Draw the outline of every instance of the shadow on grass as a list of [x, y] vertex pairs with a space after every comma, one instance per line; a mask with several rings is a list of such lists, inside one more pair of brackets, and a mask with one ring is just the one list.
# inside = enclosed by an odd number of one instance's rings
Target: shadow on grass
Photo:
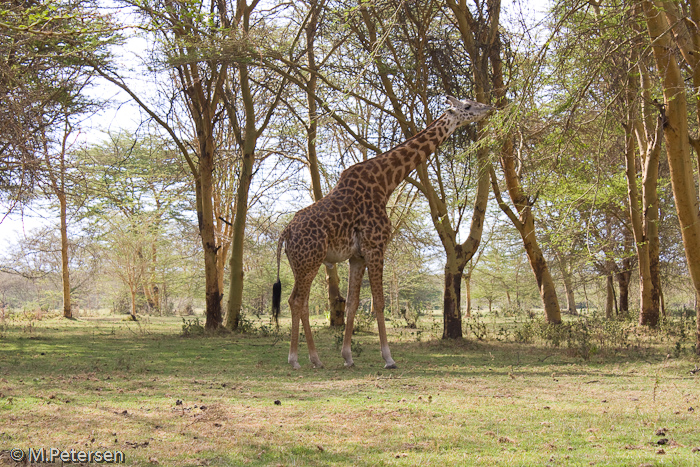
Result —
[[[200, 378], [239, 372], [259, 376], [288, 378], [291, 372], [287, 364], [288, 334], [283, 334], [283, 340], [273, 336], [263, 337], [233, 333], [218, 335], [184, 338], [179, 335], [179, 323], [174, 319], [160, 321], [147, 330], [134, 324], [113, 320], [69, 321], [47, 321], [29, 331], [20, 326], [7, 328], [3, 334], [0, 352], [0, 372], [4, 377], [19, 378], [66, 376], [94, 373], [119, 375], [125, 377], [156, 377]], [[399, 365], [399, 370], [384, 370], [376, 334], [364, 334], [354, 337], [364, 350], [355, 358], [356, 368], [343, 373], [349, 377], [357, 377], [357, 373], [409, 374], [413, 376], [466, 376], [485, 377], [496, 374], [507, 374], [514, 369], [527, 367], [529, 373], [547, 375], [560, 370], [573, 375], [599, 374], [602, 366], [623, 363], [660, 363], [666, 354], [653, 348], [607, 352], [588, 362], [576, 357], [570, 349], [537, 346], [529, 344], [434, 339], [421, 342], [390, 342], [393, 354]], [[329, 369], [343, 369], [336, 337], [337, 330], [320, 329], [314, 331], [321, 358]], [[301, 360], [305, 361], [306, 347], [302, 344], [300, 348]], [[298, 374], [303, 374], [311, 366], [307, 366]], [[320, 376], [323, 371], [313, 371]]]

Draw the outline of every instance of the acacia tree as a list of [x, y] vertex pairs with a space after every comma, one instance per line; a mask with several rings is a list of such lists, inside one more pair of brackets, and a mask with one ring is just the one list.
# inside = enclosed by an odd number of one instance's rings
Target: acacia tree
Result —
[[[491, 181], [495, 197], [501, 210], [505, 213], [520, 235], [531, 267], [536, 279], [547, 322], [554, 324], [561, 324], [561, 312], [554, 282], [552, 277], [544, 254], [538, 242], [534, 210], [538, 195], [529, 193], [522, 183], [526, 153], [516, 150], [515, 133], [504, 136], [499, 159], [505, 185], [512, 204], [512, 208], [503, 200], [495, 170], [491, 168]], [[498, 108], [504, 108], [509, 104], [508, 91], [505, 74], [507, 73], [503, 66], [501, 37], [497, 35], [491, 48], [488, 58], [493, 70], [491, 77], [494, 96]]]
[[[629, 208], [639, 267], [640, 297], [640, 324], [653, 327], [658, 324], [659, 318], [661, 288], [659, 274], [659, 251], [660, 247], [659, 234], [659, 200], [657, 192], [661, 147], [662, 115], [655, 112], [656, 108], [652, 103], [650, 78], [646, 66], [645, 60], [632, 56], [632, 63], [637, 62], [637, 74], [642, 86], [637, 86], [637, 76], [631, 75], [627, 86], [626, 105], [628, 110], [624, 125], [625, 133], [625, 153]], [[640, 195], [637, 185], [638, 166], [634, 148], [638, 148], [642, 177], [642, 191]], [[637, 94], [641, 96], [641, 119], [638, 113]]]
[[[144, 20], [143, 27], [158, 39], [163, 61], [166, 65], [164, 70], [152, 63], [153, 68], [170, 73], [171, 83], [177, 90], [169, 105], [160, 110], [149, 104], [146, 96], [138, 94], [115, 65], [109, 68], [93, 64], [100, 75], [126, 92], [152, 120], [156, 122], [172, 139], [190, 171], [195, 189], [197, 219], [204, 255], [206, 315], [205, 329], [216, 330], [223, 322], [217, 264], [219, 245], [216, 240], [213, 198], [216, 151], [216, 126], [221, 123], [221, 111], [230, 60], [240, 52], [241, 42], [231, 35], [229, 13], [226, 3], [222, 1], [196, 2], [185, 0], [123, 0], [124, 4], [134, 8]], [[176, 125], [177, 117], [173, 113], [179, 101], [189, 116], [189, 125], [194, 134], [189, 137], [182, 134], [183, 128]], [[232, 48], [226, 54], [221, 51], [225, 47]]]
[[[235, 200], [235, 211], [232, 228], [231, 249], [229, 263], [230, 282], [225, 326], [232, 331], [238, 329], [243, 301], [245, 228], [249, 205], [249, 194], [254, 174], [258, 141], [268, 127], [287, 85], [287, 80], [270, 70], [252, 65], [252, 61], [249, 57], [235, 62], [235, 70], [224, 83], [225, 88], [224, 105], [227, 117], [240, 152], [238, 171], [238, 184]], [[275, 30], [270, 27], [274, 22], [271, 18], [256, 18], [254, 14], [260, 0], [249, 2], [238, 0], [232, 18], [226, 20], [225, 25], [233, 34], [245, 39], [246, 53], [252, 56], [261, 54], [267, 47], [281, 49], [285, 48], [286, 32]], [[227, 53], [238, 54], [237, 48], [233, 47]]]
[[[639, 7], [634, 5], [630, 7], [623, 3], [609, 5], [595, 4], [590, 8], [583, 8], [569, 19], [575, 33], [568, 41], [576, 62], [570, 62], [584, 79], [575, 91], [577, 103], [575, 107], [586, 107], [583, 89], [590, 89], [589, 93], [599, 97], [594, 104], [598, 106], [594, 111], [606, 118], [612, 118], [620, 122], [624, 132], [624, 138], [613, 133], [609, 140], [622, 139], [620, 152], [624, 155], [628, 197], [629, 228], [633, 237], [638, 260], [640, 291], [640, 324], [654, 326], [658, 324], [661, 292], [659, 272], [659, 204], [658, 193], [659, 161], [662, 145], [662, 116], [654, 102], [655, 87], [651, 79], [650, 56], [638, 21]], [[617, 269], [619, 286], [624, 287], [629, 281], [623, 267]], [[591, 62], [591, 57], [597, 57], [597, 63]], [[638, 180], [641, 172], [641, 194]]]
[[130, 316], [133, 321], [137, 321], [137, 295], [144, 285], [147, 272], [152, 266], [153, 258], [145, 254], [148, 247], [154, 243], [157, 233], [153, 228], [153, 217], [147, 213], [142, 213], [128, 217], [117, 211], [112, 211], [105, 221], [109, 226], [104, 237], [107, 260], [111, 274], [119, 279], [129, 291], [130, 303]]
[[96, 105], [84, 96], [95, 75], [85, 61], [103, 63], [108, 57], [107, 47], [114, 42], [108, 18], [98, 13], [93, 2], [84, 0], [44, 2], [4, 2], [0, 8], [0, 132], [0, 199], [7, 195], [10, 200], [18, 201], [26, 196], [37, 182], [44, 188], [47, 195], [57, 201], [60, 221], [63, 310], [64, 317], [72, 319], [68, 227], [68, 203], [71, 193], [69, 146], [75, 136], [76, 123]]
[[58, 202], [59, 207], [61, 258], [61, 269], [63, 304], [63, 314], [64, 318], [72, 319], [71, 294], [69, 259], [68, 216], [69, 176], [69, 165], [68, 154], [72, 129], [69, 115], [65, 115], [63, 123], [63, 134], [57, 145], [50, 144], [46, 130], [42, 131], [43, 135], [43, 151], [49, 190]]
[[186, 221], [182, 213], [189, 210], [187, 194], [189, 188], [186, 182], [187, 175], [180, 161], [177, 151], [170, 142], [153, 134], [135, 135], [123, 132], [110, 134], [101, 143], [90, 146], [80, 153], [80, 161], [86, 181], [87, 198], [85, 218], [95, 224], [97, 232], [104, 236], [108, 230], [103, 225], [112, 226], [110, 222], [104, 222], [116, 213], [128, 224], [138, 224], [139, 219], [148, 219], [148, 242], [141, 241], [142, 250], [138, 252], [145, 270], [139, 273], [138, 284], [144, 295], [151, 311], [162, 312], [162, 292], [166, 285], [157, 272], [161, 262], [161, 256], [168, 256], [161, 247], [163, 233], [168, 227], [170, 221]]
[[94, 2], [90, 0], [14, 1], [0, 3], [0, 201], [18, 201], [25, 195], [30, 195], [34, 182], [42, 178], [45, 159], [44, 143], [56, 133], [59, 147], [61, 132], [67, 116], [74, 117], [86, 109], [87, 100], [82, 92], [91, 79], [91, 72], [84, 62], [105, 63], [109, 57], [108, 46], [116, 41], [108, 17], [99, 13]]
[[[696, 102], [696, 111], [700, 106], [697, 92], [700, 87], [700, 62], [696, 54], [691, 52], [700, 46], [700, 32], [697, 27], [700, 22], [700, 4], [693, 0], [682, 2], [684, 8], [689, 14], [690, 21], [682, 20], [676, 4], [669, 2], [659, 2], [647, 0], [639, 0], [651, 45], [664, 98], [662, 125], [676, 208], [684, 245], [688, 267], [697, 296], [700, 297], [700, 203], [696, 189], [691, 154], [691, 135], [689, 129], [689, 119], [687, 89], [681, 66], [688, 66], [691, 74], [692, 87]], [[697, 310], [696, 350], [700, 355], [700, 298]], [[700, 158], [700, 151], [695, 150]]]

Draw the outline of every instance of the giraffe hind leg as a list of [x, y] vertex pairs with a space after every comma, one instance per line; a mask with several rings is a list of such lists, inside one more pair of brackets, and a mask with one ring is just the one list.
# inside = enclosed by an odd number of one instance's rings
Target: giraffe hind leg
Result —
[[359, 258], [351, 258], [350, 263], [348, 281], [348, 291], [346, 305], [346, 325], [341, 354], [345, 361], [345, 366], [350, 367], [354, 366], [351, 349], [351, 341], [353, 330], [354, 320], [355, 314], [359, 304], [359, 298], [362, 280], [365, 268], [365, 263], [363, 259]]
[[384, 297], [382, 276], [383, 274], [383, 260], [377, 259], [368, 263], [368, 273], [371, 289], [373, 310], [376, 315], [380, 341], [381, 354], [385, 362], [385, 369], [396, 369], [397, 365], [393, 359], [389, 348], [384, 317]]
[[296, 284], [295, 288], [289, 299], [289, 303], [292, 317], [291, 336], [290, 348], [288, 358], [288, 363], [296, 370], [301, 368], [298, 362], [298, 349], [299, 333], [300, 311], [299, 307], [296, 305], [297, 301], [292, 299], [296, 290]]

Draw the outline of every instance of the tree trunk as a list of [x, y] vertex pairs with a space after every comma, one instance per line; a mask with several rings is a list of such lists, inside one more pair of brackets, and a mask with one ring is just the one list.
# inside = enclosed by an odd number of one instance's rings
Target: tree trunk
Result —
[[463, 269], [457, 264], [457, 258], [448, 258], [445, 268], [445, 283], [444, 288], [443, 311], [444, 326], [442, 339], [458, 339], [462, 338], [462, 321], [460, 301]]
[[326, 279], [328, 290], [328, 303], [330, 314], [330, 327], [344, 327], [345, 309], [346, 299], [341, 295], [339, 286], [340, 280], [337, 271], [337, 267], [333, 266], [332, 268], [325, 266], [326, 273]]
[[510, 158], [505, 156], [500, 159], [506, 178], [511, 198], [520, 215], [516, 215], [504, 201], [502, 197], [494, 169], [490, 170], [493, 191], [500, 208], [509, 218], [520, 234], [532, 269], [538, 285], [538, 289], [543, 305], [547, 322], [554, 324], [561, 324], [561, 313], [555, 287], [545, 259], [536, 239], [534, 224], [530, 203], [522, 193], [517, 175], [512, 162], [512, 143], [506, 142], [504, 146], [504, 154], [511, 154]]
[[236, 211], [233, 224], [232, 233], [231, 252], [229, 262], [229, 273], [230, 277], [228, 306], [226, 320], [226, 327], [231, 330], [238, 329], [243, 298], [243, 289], [244, 279], [243, 264], [245, 229], [247, 218], [249, 190], [253, 174], [254, 155], [251, 151], [243, 154], [240, 164], [239, 186], [237, 192]]
[[71, 319], [73, 318], [71, 306], [71, 293], [69, 271], [69, 247], [67, 231], [67, 205], [65, 193], [57, 193], [60, 207], [60, 224], [61, 246], [62, 283], [63, 295], [63, 317]]
[[466, 306], [464, 316], [471, 317], [471, 282], [472, 272], [471, 269], [468, 273], [464, 274], [464, 278], [466, 290], [465, 289]]
[[[619, 314], [624, 317], [627, 317], [629, 314], [629, 285], [631, 278], [631, 269], [624, 267], [626, 268], [616, 274], [618, 284], [619, 292]], [[623, 267], [626, 266], [623, 260]]]
[[[700, 209], [695, 188], [694, 172], [690, 152], [686, 87], [668, 31], [669, 25], [662, 13], [663, 9], [651, 1], [641, 1], [646, 19], [649, 36], [652, 40], [652, 48], [661, 79], [664, 98], [663, 117], [663, 129], [675, 203], [683, 240], [689, 270], [696, 294], [700, 294]], [[697, 311], [700, 324], [700, 306]]]
[[443, 331], [443, 339], [462, 338], [461, 291], [461, 282], [464, 269], [477, 250], [481, 240], [489, 191], [489, 168], [488, 155], [484, 149], [478, 149], [477, 155], [480, 171], [473, 211], [469, 237], [461, 244], [457, 243], [456, 234], [451, 225], [446, 220], [446, 207], [430, 184], [427, 171], [423, 165], [418, 167], [418, 172], [423, 185], [423, 192], [428, 199], [431, 210], [433, 222], [445, 250], [446, 257], [444, 286], [443, 315], [444, 326]]
[[226, 240], [231, 237], [230, 229], [223, 229], [219, 228], [219, 236], [220, 240], [219, 245], [219, 249], [217, 252], [217, 279], [220, 291], [223, 292], [225, 288], [224, 280], [225, 266], [230, 248], [230, 244]]
[[626, 168], [628, 191], [628, 201], [630, 208], [631, 223], [635, 239], [635, 244], [638, 258], [640, 297], [640, 313], [639, 324], [654, 327], [658, 322], [658, 307], [654, 306], [652, 295], [652, 281], [651, 276], [649, 244], [639, 206], [639, 198], [636, 181], [637, 177], [633, 135], [630, 127], [626, 127]]
[[[230, 283], [229, 290], [229, 297], [226, 322], [226, 327], [231, 330], [238, 329], [242, 307], [244, 278], [243, 263], [245, 232], [245, 228], [247, 221], [249, 190], [252, 181], [255, 158], [255, 151], [258, 134], [255, 124], [255, 109], [254, 98], [250, 88], [249, 70], [245, 64], [239, 64], [238, 67], [240, 80], [241, 94], [245, 108], [245, 124], [241, 150], [242, 154], [239, 172], [239, 184], [236, 195], [236, 210], [232, 230], [231, 252], [229, 264]], [[234, 110], [229, 107], [229, 113], [231, 121]]]
[[535, 239], [534, 232], [534, 221], [530, 221], [532, 224], [531, 230], [525, 229], [521, 233], [530, 264], [536, 278], [547, 321], [552, 324], [561, 324], [561, 313], [554, 283], [548, 268], [547, 263], [541, 250]]
[[152, 296], [152, 290], [150, 284], [150, 283], [147, 279], [143, 282], [142, 286], [143, 292], [146, 299], [147, 307], [148, 305], [148, 310], [154, 310], [155, 308], [155, 303]]
[[136, 284], [132, 283], [129, 284], [130, 288], [130, 314], [131, 318], [133, 321], [137, 321], [136, 314]]
[[575, 298], [573, 290], [573, 286], [570, 275], [569, 277], [565, 277], [564, 281], [565, 291], [567, 302], [567, 313], [571, 315], [576, 315], [576, 309]]
[[161, 305], [161, 301], [160, 290], [158, 286], [154, 284], [153, 283], [152, 290], [152, 295], [154, 302], [155, 306], [155, 308], [159, 313], [161, 317], [163, 315], [163, 311]]
[[609, 273], [606, 277], [606, 305], [605, 309], [606, 319], [611, 320], [614, 318], [615, 292], [613, 284], [613, 275]]
[[[217, 254], [218, 248], [216, 240], [213, 213], [213, 202], [212, 198], [213, 190], [214, 150], [213, 139], [213, 131], [206, 131], [200, 136], [200, 159], [199, 182], [197, 187], [201, 193], [198, 205], [199, 229], [204, 252], [205, 266], [205, 284], [206, 314], [205, 329], [214, 330], [222, 324], [221, 293], [219, 287], [217, 261]], [[205, 129], [211, 122], [204, 121]]]
[[562, 274], [567, 302], [567, 314], [576, 315], [576, 307], [573, 286], [573, 275], [570, 270], [564, 255], [560, 252], [556, 250], [555, 254], [560, 270]]
[[700, 356], [700, 293], [696, 293], [696, 342], [695, 346], [696, 354]]

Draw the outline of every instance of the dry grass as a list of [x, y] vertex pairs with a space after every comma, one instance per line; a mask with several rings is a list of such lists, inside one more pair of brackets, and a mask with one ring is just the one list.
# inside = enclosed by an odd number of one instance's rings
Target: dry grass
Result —
[[[172, 318], [152, 318], [139, 326], [105, 316], [72, 321], [46, 319], [32, 323], [6, 323], [0, 334], [0, 449], [48, 447], [124, 451], [128, 465], [319, 465], [620, 465], [700, 465], [700, 396], [698, 376], [690, 373], [697, 361], [695, 357], [666, 358], [669, 350], [662, 345], [598, 356], [587, 362], [569, 355], [565, 350], [510, 343], [443, 342], [423, 336], [423, 342], [400, 338], [394, 330], [392, 351], [401, 369], [383, 371], [375, 334], [358, 335], [363, 350], [353, 369], [343, 369], [333, 332], [320, 329], [315, 333], [326, 369], [293, 371], [286, 366], [287, 340], [238, 334], [185, 339], [178, 336], [182, 322]], [[0, 464], [11, 465], [4, 452]]]

